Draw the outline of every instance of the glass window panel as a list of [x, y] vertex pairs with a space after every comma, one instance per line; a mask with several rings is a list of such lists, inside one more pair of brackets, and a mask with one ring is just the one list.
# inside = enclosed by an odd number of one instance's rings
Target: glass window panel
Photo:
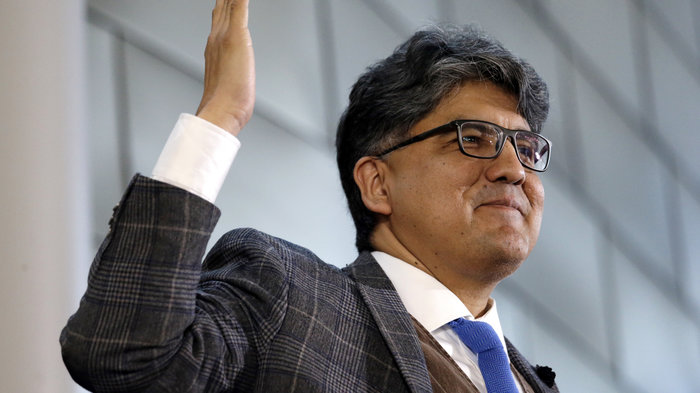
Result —
[[662, 177], [667, 175], [657, 158], [632, 130], [628, 128], [626, 123], [617, 115], [585, 81], [579, 78], [577, 97], [581, 122], [582, 138], [581, 148], [587, 176], [585, 183], [588, 192], [604, 209], [615, 225], [624, 231], [623, 235], [650, 260], [670, 274], [671, 270], [669, 240], [665, 230], [666, 226], [665, 205]]
[[535, 354], [534, 358], [546, 365], [550, 365], [557, 374], [556, 379], [560, 391], [570, 393], [617, 393], [621, 391], [614, 383], [610, 377], [604, 364], [594, 364], [582, 358], [579, 353], [563, 343], [556, 340], [550, 331], [545, 328], [540, 328], [538, 324], [533, 324], [532, 333]]
[[357, 254], [354, 244], [355, 232], [347, 207], [347, 203], [341, 188], [334, 157], [330, 154], [311, 147], [287, 132], [254, 115], [241, 137], [243, 145], [224, 185], [217, 203], [223, 213], [211, 239], [215, 239], [230, 229], [249, 226], [301, 245], [313, 251], [326, 262], [344, 266], [353, 261]]
[[621, 346], [620, 367], [624, 374], [651, 392], [685, 392], [698, 391], [700, 387], [700, 359], [698, 329], [667, 295], [662, 293], [624, 257], [618, 253], [614, 257], [616, 280], [618, 284], [620, 307], [620, 334]]

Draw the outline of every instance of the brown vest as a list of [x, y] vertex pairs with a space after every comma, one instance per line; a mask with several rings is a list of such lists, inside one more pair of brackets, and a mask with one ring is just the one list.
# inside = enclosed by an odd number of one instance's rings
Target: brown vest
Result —
[[[459, 392], [472, 393], [480, 393], [474, 385], [454, 361], [444, 350], [440, 344], [435, 339], [419, 322], [412, 318], [414, 326], [421, 344], [434, 393], [455, 393]], [[511, 368], [515, 377], [520, 383], [525, 393], [535, 393], [519, 372], [511, 365]]]

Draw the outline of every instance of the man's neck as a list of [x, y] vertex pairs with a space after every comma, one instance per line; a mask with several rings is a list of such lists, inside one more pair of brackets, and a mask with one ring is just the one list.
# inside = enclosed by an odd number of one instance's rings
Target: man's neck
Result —
[[485, 283], [455, 274], [447, 271], [435, 272], [426, 264], [399, 241], [390, 233], [384, 233], [380, 225], [375, 231], [372, 237], [372, 243], [375, 250], [384, 252], [401, 260], [421, 270], [430, 275], [440, 282], [459, 298], [476, 319], [488, 311], [490, 303], [489, 301], [492, 291], [499, 282], [491, 283]]

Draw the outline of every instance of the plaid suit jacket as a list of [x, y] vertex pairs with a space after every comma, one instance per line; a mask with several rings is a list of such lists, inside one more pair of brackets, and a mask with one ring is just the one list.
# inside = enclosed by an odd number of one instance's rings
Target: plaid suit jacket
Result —
[[[131, 183], [110, 222], [111, 229], [91, 266], [87, 292], [60, 336], [64, 361], [73, 378], [88, 390], [100, 392], [431, 392], [431, 385], [421, 347], [410, 317], [389, 280], [369, 253], [364, 253], [344, 270], [324, 263], [308, 250], [252, 229], [233, 230], [221, 238], [200, 265], [209, 236], [220, 214], [215, 206], [181, 189], [137, 175]], [[539, 392], [549, 392], [528, 363], [516, 351], [510, 353], [513, 363]]]

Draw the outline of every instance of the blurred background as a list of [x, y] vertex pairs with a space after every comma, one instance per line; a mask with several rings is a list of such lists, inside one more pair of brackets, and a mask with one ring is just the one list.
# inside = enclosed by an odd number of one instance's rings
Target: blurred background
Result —
[[[234, 227], [252, 226], [308, 247], [329, 262], [341, 267], [355, 259], [354, 230], [338, 180], [332, 145], [336, 122], [346, 103], [350, 87], [366, 66], [386, 56], [418, 27], [438, 21], [479, 24], [518, 55], [530, 61], [551, 87], [552, 111], [543, 131], [554, 143], [553, 163], [543, 178], [547, 195], [543, 228], [537, 247], [523, 267], [498, 287], [495, 294], [506, 334], [533, 363], [553, 366], [561, 392], [700, 392], [700, 165], [697, 160], [700, 137], [700, 4], [695, 0], [598, 0], [561, 2], [552, 0], [295, 0], [251, 0], [250, 25], [256, 52], [258, 91], [255, 115], [241, 136], [243, 145], [216, 204], [224, 211], [213, 238]], [[0, 116], [3, 125], [0, 137], [0, 307], [0, 378], [3, 392], [78, 392], [61, 363], [58, 342], [59, 330], [77, 306], [91, 258], [106, 232], [111, 209], [134, 172], [149, 174], [179, 113], [196, 111], [203, 81], [203, 51], [214, 1], [168, 0], [66, 0], [42, 3], [5, 0], [0, 7]]]

